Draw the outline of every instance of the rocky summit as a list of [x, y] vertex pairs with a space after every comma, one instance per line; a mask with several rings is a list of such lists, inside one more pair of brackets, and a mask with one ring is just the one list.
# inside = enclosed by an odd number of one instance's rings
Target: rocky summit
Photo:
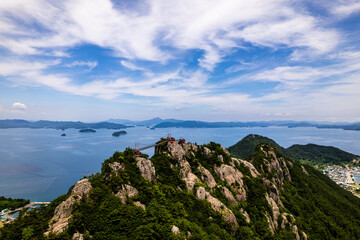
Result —
[[350, 193], [340, 188], [329, 179], [313, 168], [293, 160], [279, 153], [277, 149], [265, 143], [257, 144], [255, 151], [245, 159], [234, 158], [226, 148], [212, 142], [205, 145], [198, 145], [183, 141], [166, 141], [162, 138], [163, 143], [156, 146], [154, 155], [150, 158], [131, 149], [116, 153], [102, 164], [101, 172], [80, 180], [65, 194], [56, 199], [47, 207], [32, 211], [23, 211], [15, 222], [4, 227], [0, 235], [1, 239], [21, 239], [28, 235], [32, 239], [297, 239], [360, 239], [360, 201]]

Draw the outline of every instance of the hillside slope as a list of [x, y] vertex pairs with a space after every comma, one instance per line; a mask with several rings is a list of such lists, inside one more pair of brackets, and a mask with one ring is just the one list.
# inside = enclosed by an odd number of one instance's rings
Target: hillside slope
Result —
[[177, 239], [360, 239], [360, 200], [338, 186], [325, 176], [310, 166], [304, 166], [297, 162], [281, 155], [275, 148], [266, 144], [257, 145], [254, 152], [245, 160], [230, 157], [226, 149], [215, 143], [200, 146], [190, 143], [170, 142], [157, 146], [154, 156], [149, 160], [146, 155], [135, 156], [133, 150], [128, 149], [123, 152], [117, 152], [103, 163], [101, 172], [79, 181], [66, 194], [54, 200], [49, 207], [22, 214], [16, 222], [5, 226], [0, 235], [1, 239]]
[[282, 154], [300, 162], [303, 163], [318, 167], [328, 164], [329, 165], [344, 165], [346, 164], [359, 165], [360, 156], [355, 155], [334, 147], [330, 146], [324, 146], [313, 144], [300, 145], [298, 144], [293, 145], [288, 148], [284, 148], [277, 144], [274, 140], [258, 135], [250, 134], [232, 146], [228, 148], [229, 152], [235, 157], [244, 158], [248, 157], [255, 149], [258, 144], [263, 143], [269, 144]]

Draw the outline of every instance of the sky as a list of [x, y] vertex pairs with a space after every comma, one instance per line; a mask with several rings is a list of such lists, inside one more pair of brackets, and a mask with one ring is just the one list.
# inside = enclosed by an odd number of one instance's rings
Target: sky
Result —
[[67, 0], [61, 1], [37, 0], [0, 1], [0, 119], [101, 121], [111, 118], [141, 120], [155, 117], [213, 121], [304, 120], [311, 121], [360, 121], [360, 0], [286, 0], [132, 0]]

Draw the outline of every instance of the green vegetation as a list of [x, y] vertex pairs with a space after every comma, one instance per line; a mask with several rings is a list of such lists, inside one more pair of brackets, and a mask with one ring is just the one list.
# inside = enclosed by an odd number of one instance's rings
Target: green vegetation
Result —
[[248, 157], [255, 149], [258, 144], [263, 143], [269, 144], [282, 154], [291, 158], [299, 161], [304, 164], [310, 165], [318, 169], [322, 169], [325, 165], [343, 165], [348, 164], [360, 166], [360, 163], [354, 163], [353, 160], [356, 159], [360, 160], [360, 156], [355, 155], [341, 150], [337, 148], [329, 146], [324, 146], [313, 144], [302, 145], [296, 144], [286, 149], [277, 144], [276, 142], [271, 139], [258, 135], [254, 135], [252, 134], [247, 136], [234, 145], [228, 148], [229, 152], [234, 156], [244, 159]]
[[351, 163], [355, 159], [360, 158], [359, 156], [346, 152], [334, 147], [328, 146], [321, 146], [313, 144], [309, 144], [305, 145], [293, 145], [287, 149], [288, 155], [294, 159], [298, 160], [303, 163], [311, 165], [343, 165]]
[[[310, 239], [360, 239], [360, 200], [334, 183], [328, 178], [310, 166], [304, 166], [282, 154], [279, 150], [269, 145], [257, 145], [247, 159], [261, 175], [253, 177], [248, 166], [241, 162], [233, 161], [218, 144], [212, 142], [188, 151], [182, 160], [172, 156], [165, 144], [157, 146], [155, 154], [150, 160], [156, 171], [156, 181], [149, 181], [142, 176], [133, 149], [127, 149], [123, 152], [116, 152], [102, 164], [101, 172], [88, 177], [92, 187], [87, 197], [75, 202], [67, 230], [57, 235], [49, 235], [47, 239], [72, 239], [74, 233], [82, 233], [85, 239], [256, 239], [276, 240], [296, 238], [292, 225], [296, 224], [300, 237], [304, 231]], [[73, 188], [70, 188], [68, 194], [58, 197], [49, 206], [30, 211], [23, 210], [18, 218], [13, 224], [6, 224], [0, 233], [0, 239], [46, 239], [44, 235], [48, 228], [56, 207], [69, 197]], [[237, 196], [237, 189], [242, 186], [237, 182], [230, 185], [220, 175], [216, 174], [215, 168], [224, 164], [234, 167], [242, 173], [241, 181], [246, 193], [246, 200], [234, 205], [230, 204], [222, 189], [226, 187], [233, 196]], [[193, 191], [188, 191], [183, 176], [184, 170], [180, 165], [187, 161], [191, 170], [199, 179], [203, 177], [198, 169], [200, 165], [207, 169], [215, 179], [217, 186], [211, 188], [203, 182], [196, 182]], [[220, 209], [229, 208], [235, 216], [238, 226], [235, 230], [219, 211], [215, 211], [210, 202], [206, 200], [200, 200], [196, 195], [197, 187], [203, 187], [215, 198], [222, 202]], [[271, 232], [268, 218], [273, 216], [274, 210], [267, 199], [270, 195], [275, 200], [281, 215], [277, 222], [278, 227]], [[137, 189], [138, 193], [134, 197], [125, 196], [124, 202], [116, 194], [122, 191], [125, 184]], [[171, 232], [174, 225], [179, 228], [180, 232], [177, 236]], [[283, 216], [291, 225], [287, 224], [281, 228]], [[248, 214], [251, 223], [247, 222], [244, 212]], [[119, 166], [115, 171], [113, 166]], [[177, 147], [183, 146], [181, 142]]]
[[47, 230], [49, 221], [53, 215], [55, 208], [63, 201], [67, 199], [67, 195], [61, 195], [50, 203], [50, 205], [46, 206], [42, 206], [33, 210], [29, 211], [27, 209], [23, 209], [17, 219], [14, 223], [6, 224], [4, 226], [0, 232], [0, 239], [4, 240], [27, 239], [44, 239], [43, 233]]
[[273, 140], [269, 138], [254, 134], [250, 134], [245, 137], [234, 145], [228, 148], [229, 151], [233, 156], [238, 157], [242, 159], [245, 159], [251, 154], [255, 151], [257, 145], [261, 143], [269, 144], [270, 145], [278, 150], [278, 151], [283, 153], [284, 149]]
[[24, 206], [29, 203], [30, 203], [30, 200], [23, 199], [19, 199], [5, 198], [4, 196], [0, 196], [0, 211], [4, 209], [8, 209], [13, 210]]
[[125, 131], [116, 131], [118, 132], [114, 132], [112, 135], [112, 136], [119, 137], [120, 135], [124, 135], [128, 133]]

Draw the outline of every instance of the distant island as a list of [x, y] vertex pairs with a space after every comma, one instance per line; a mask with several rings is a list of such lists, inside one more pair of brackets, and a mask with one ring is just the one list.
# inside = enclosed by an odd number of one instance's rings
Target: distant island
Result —
[[33, 122], [19, 119], [5, 120], [0, 120], [0, 129], [11, 128], [48, 128], [65, 130], [69, 128], [80, 129], [90, 128], [95, 129], [120, 129], [138, 126], [145, 126], [153, 130], [157, 128], [222, 128], [245, 127], [286, 127], [290, 128], [303, 127], [310, 127], [334, 129], [353, 130], [360, 131], [360, 122], [350, 123], [342, 123], [338, 122], [334, 123], [324, 122], [302, 121], [293, 121], [289, 120], [279, 121], [258, 121], [236, 122], [212, 122], [187, 120], [169, 119], [153, 118], [153, 119], [141, 121], [134, 121], [123, 119], [110, 119], [104, 122], [92, 123], [88, 123], [68, 121], [50, 121], [42, 120]]
[[250, 134], [234, 145], [228, 148], [229, 151], [233, 156], [245, 159], [253, 152], [258, 144], [265, 143], [273, 147], [280, 153], [285, 156], [289, 157], [300, 162], [304, 164], [310, 165], [318, 169], [322, 169], [327, 166], [331, 165], [350, 166], [356, 166], [360, 167], [359, 160], [360, 160], [360, 156], [353, 154], [331, 146], [325, 146], [313, 144], [299, 145], [301, 144], [295, 144], [287, 148], [284, 148], [279, 145], [273, 140], [269, 138], [254, 134]]
[[112, 136], [119, 137], [120, 135], [124, 135], [128, 133], [125, 131], [116, 131], [118, 132], [114, 132], [112, 135]]
[[95, 130], [91, 129], [82, 129], [78, 131], [81, 133], [92, 133], [97, 132]]
[[355, 130], [360, 131], [360, 122], [354, 123], [346, 123], [348, 124], [340, 123], [333, 123], [333, 124], [314, 122], [308, 122], [300, 121], [302, 122], [292, 121], [271, 121], [237, 122], [215, 122], [193, 121], [183, 121], [179, 122], [162, 122], [152, 127], [153, 128], [213, 128], [222, 128], [245, 127], [286, 127], [290, 128], [303, 127], [330, 128], [348, 130]]
[[123, 124], [112, 123], [108, 122], [88, 123], [84, 123], [79, 121], [75, 122], [71, 121], [50, 121], [42, 120], [33, 122], [25, 120], [14, 119], [10, 120], [8, 119], [6, 120], [0, 120], [0, 129], [13, 128], [44, 128], [59, 129], [63, 130], [71, 128], [78, 129], [85, 129], [89, 128], [96, 129], [120, 129], [127, 128], [127, 126]]

